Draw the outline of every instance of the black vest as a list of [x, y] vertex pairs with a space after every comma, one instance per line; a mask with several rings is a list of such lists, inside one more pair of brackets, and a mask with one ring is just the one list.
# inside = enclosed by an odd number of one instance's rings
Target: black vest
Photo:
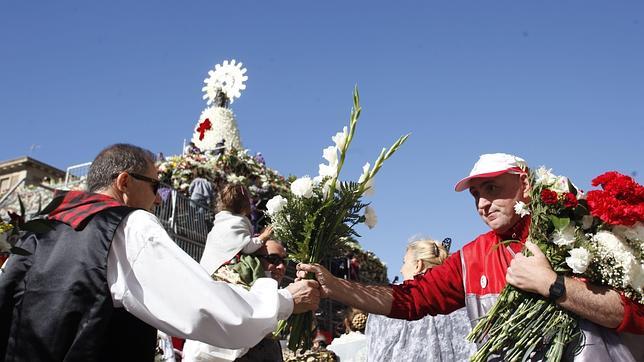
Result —
[[0, 277], [0, 361], [153, 361], [156, 341], [156, 330], [121, 308], [114, 308], [107, 280], [107, 263], [110, 246], [116, 230], [124, 217], [134, 209], [126, 207], [117, 207], [104, 210], [94, 215], [83, 229], [78, 231], [61, 222], [51, 222], [53, 230], [40, 234], [29, 234], [17, 244], [33, 254], [28, 256], [13, 255], [9, 258], [4, 272]]

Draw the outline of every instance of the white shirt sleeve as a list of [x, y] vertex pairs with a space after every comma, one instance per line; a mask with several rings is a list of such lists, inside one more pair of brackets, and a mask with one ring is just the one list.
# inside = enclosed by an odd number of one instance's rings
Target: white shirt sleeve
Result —
[[252, 253], [260, 248], [262, 244], [261, 239], [254, 240], [251, 233], [252, 227], [250, 221], [244, 216], [236, 215], [226, 211], [222, 211], [216, 214], [212, 229], [209, 233], [202, 257], [200, 261], [201, 266], [211, 275], [222, 265], [240, 252], [248, 254]]
[[241, 287], [214, 281], [202, 267], [174, 243], [154, 215], [141, 209], [128, 214], [117, 230], [108, 257], [108, 281], [115, 307], [123, 307], [133, 315], [154, 327], [170, 335], [202, 341], [209, 344], [230, 348], [250, 347], [256, 344], [276, 327], [277, 320], [285, 318], [293, 312], [293, 299], [287, 290], [277, 291], [277, 282], [268, 278], [262, 278], [256, 281], [249, 292]]
[[261, 239], [257, 237], [254, 237], [250, 239], [250, 241], [241, 249], [242, 253], [247, 254], [251, 254], [255, 252], [261, 248], [264, 243]]

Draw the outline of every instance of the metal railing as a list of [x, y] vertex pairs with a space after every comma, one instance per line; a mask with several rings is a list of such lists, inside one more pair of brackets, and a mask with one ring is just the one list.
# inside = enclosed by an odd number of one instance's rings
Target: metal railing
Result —
[[27, 177], [23, 178], [10, 189], [1, 197], [0, 198], [0, 207], [3, 207], [5, 201], [9, 199], [9, 197], [13, 195], [16, 190], [25, 182], [26, 178]]
[[160, 205], [155, 210], [155, 214], [173, 240], [188, 254], [197, 261], [199, 261], [205, 247], [206, 240], [214, 219], [214, 214], [210, 206], [202, 203], [196, 202], [179, 192], [164, 184], [165, 187], [159, 190], [162, 200]]
[[85, 163], [71, 166], [67, 168], [64, 185], [64, 188], [67, 189], [77, 188], [81, 184], [85, 182], [92, 162], [87, 162]]

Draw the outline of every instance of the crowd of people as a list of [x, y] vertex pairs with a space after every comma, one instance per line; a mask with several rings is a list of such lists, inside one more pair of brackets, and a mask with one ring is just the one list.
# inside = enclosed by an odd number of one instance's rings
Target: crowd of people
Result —
[[[186, 340], [182, 356], [185, 361], [227, 360], [250, 361], [283, 361], [280, 343], [273, 335], [278, 322], [293, 314], [317, 310], [321, 298], [330, 298], [351, 307], [345, 317], [346, 334], [331, 341], [326, 338], [317, 339], [317, 348], [335, 352], [335, 359], [342, 361], [439, 361], [466, 360], [477, 348], [464, 340], [469, 328], [488, 312], [506, 284], [547, 298], [579, 317], [586, 343], [578, 353], [566, 358], [585, 361], [640, 361], [644, 330], [644, 307], [614, 290], [567, 276], [563, 278], [563, 293], [554, 294], [551, 287], [560, 280], [541, 251], [526, 238], [530, 221], [513, 210], [518, 201], [529, 203], [527, 163], [519, 157], [505, 154], [481, 155], [468, 176], [456, 183], [456, 191], [468, 190], [475, 201], [477, 212], [490, 229], [450, 256], [441, 244], [431, 239], [412, 242], [407, 248], [402, 269], [404, 283], [385, 286], [364, 284], [350, 278], [338, 277], [319, 264], [298, 264], [298, 277], [313, 272], [315, 280], [296, 280], [283, 288], [278, 287], [285, 274], [287, 249], [277, 240], [272, 239], [270, 226], [256, 237], [248, 218], [252, 206], [247, 188], [232, 184], [217, 192], [217, 212], [200, 264], [181, 250], [172, 240], [151, 211], [160, 201], [155, 155], [140, 147], [119, 143], [101, 150], [89, 170], [87, 191], [71, 191], [55, 199], [48, 209], [49, 231], [24, 236], [17, 245], [29, 253], [10, 256], [0, 277], [0, 361], [154, 360], [157, 349], [157, 332]], [[231, 270], [241, 276], [237, 284], [224, 276]], [[532, 252], [530, 257], [520, 253], [524, 245]], [[213, 192], [195, 184], [195, 190]], [[538, 352], [530, 358], [540, 360]]]

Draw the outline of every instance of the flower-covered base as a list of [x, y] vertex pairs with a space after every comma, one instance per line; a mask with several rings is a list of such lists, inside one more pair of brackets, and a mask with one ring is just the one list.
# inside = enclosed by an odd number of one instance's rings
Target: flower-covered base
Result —
[[214, 150], [221, 146], [221, 140], [225, 141], [223, 145], [228, 148], [242, 149], [242, 146], [239, 132], [233, 112], [229, 109], [222, 107], [209, 107], [203, 111], [195, 128], [192, 141], [201, 151]]

